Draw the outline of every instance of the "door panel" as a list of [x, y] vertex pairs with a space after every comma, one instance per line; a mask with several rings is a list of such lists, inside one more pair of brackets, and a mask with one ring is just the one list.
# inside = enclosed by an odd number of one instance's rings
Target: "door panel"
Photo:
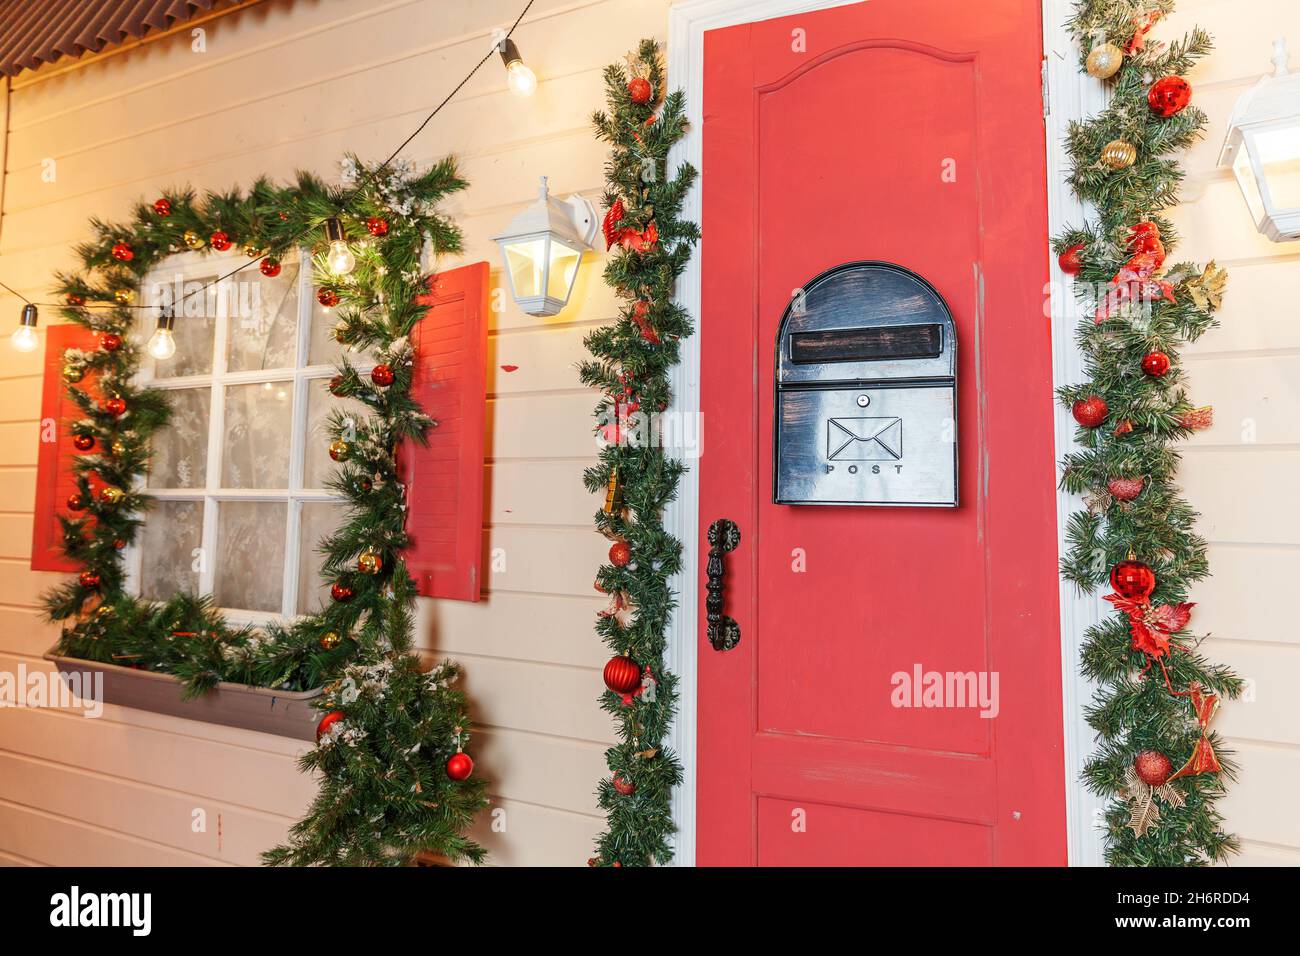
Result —
[[[701, 468], [701, 541], [709, 522], [726, 516], [741, 528], [741, 544], [727, 559], [726, 611], [742, 628], [739, 647], [716, 653], [700, 635], [699, 858], [700, 863], [1063, 863], [1064, 838], [1050, 341], [1041, 303], [1047, 272], [1044, 142], [1039, 90], [1040, 20], [1036, 2], [872, 0], [868, 3], [708, 32], [705, 37], [703, 206], [702, 406], [707, 437]], [[796, 506], [772, 504], [774, 348], [782, 315], [800, 285], [841, 262], [878, 259], [906, 266], [933, 284], [954, 315], [957, 330], [960, 505], [956, 508]], [[979, 707], [899, 707], [893, 676], [919, 667], [946, 674], [998, 675], [997, 716], [981, 717]], [[792, 828], [791, 811], [806, 811], [806, 829]]]

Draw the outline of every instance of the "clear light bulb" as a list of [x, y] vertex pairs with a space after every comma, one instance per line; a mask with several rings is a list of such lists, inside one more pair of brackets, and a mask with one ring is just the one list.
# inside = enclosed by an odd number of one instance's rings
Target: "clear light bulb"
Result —
[[345, 275], [352, 272], [356, 265], [355, 257], [350, 249], [346, 240], [338, 239], [330, 243], [329, 252], [327, 256], [327, 263], [332, 273], [336, 275]]
[[166, 360], [172, 358], [176, 352], [176, 345], [173, 332], [169, 329], [159, 327], [150, 338], [147, 348], [149, 354], [156, 360]]
[[30, 352], [35, 350], [39, 343], [39, 337], [34, 327], [26, 325], [20, 325], [11, 336], [11, 344], [14, 349], [20, 352]]
[[508, 72], [508, 86], [513, 94], [523, 97], [531, 96], [535, 92], [537, 85], [537, 79], [535, 73], [520, 60], [512, 62], [507, 68]]

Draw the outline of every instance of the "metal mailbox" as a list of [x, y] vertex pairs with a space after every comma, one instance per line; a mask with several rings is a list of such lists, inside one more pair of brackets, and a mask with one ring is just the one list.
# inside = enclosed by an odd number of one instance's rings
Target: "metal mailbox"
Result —
[[834, 267], [808, 282], [788, 305], [778, 329], [775, 369], [774, 462], [774, 502], [779, 504], [955, 507], [958, 503], [955, 325], [948, 307], [930, 283], [904, 267], [884, 262], [853, 262]]

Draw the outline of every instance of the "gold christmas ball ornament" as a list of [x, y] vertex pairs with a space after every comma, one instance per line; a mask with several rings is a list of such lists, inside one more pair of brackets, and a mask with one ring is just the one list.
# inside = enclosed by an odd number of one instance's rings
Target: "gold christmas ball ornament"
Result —
[[369, 575], [376, 575], [382, 570], [383, 564], [381, 557], [372, 550], [368, 549], [358, 557], [358, 570]]
[[121, 488], [114, 486], [105, 486], [100, 493], [100, 497], [103, 502], [110, 505], [115, 505], [123, 498], [125, 493]]
[[345, 344], [345, 340], [350, 331], [347, 321], [340, 321], [332, 328], [332, 335], [335, 341], [341, 344]]
[[243, 244], [243, 253], [249, 258], [258, 258], [261, 254], [261, 250], [256, 245], [251, 242]]
[[1103, 148], [1100, 157], [1102, 163], [1116, 170], [1127, 168], [1133, 165], [1137, 157], [1137, 151], [1135, 146], [1123, 140], [1116, 139], [1110, 142]]
[[78, 365], [70, 363], [63, 365], [61, 374], [65, 382], [72, 384], [80, 382], [85, 377], [85, 367]]
[[205, 240], [192, 230], [186, 230], [182, 236], [182, 240], [186, 247], [192, 250], [197, 250], [203, 247]]
[[1103, 42], [1093, 46], [1086, 59], [1085, 64], [1086, 72], [1092, 77], [1103, 80], [1108, 79], [1116, 74], [1123, 63], [1123, 52], [1118, 46], [1109, 42]]
[[331, 631], [325, 634], [321, 637], [319, 642], [321, 647], [327, 651], [331, 651], [338, 647], [341, 643], [342, 639], [338, 633]]
[[127, 450], [125, 443], [120, 440], [115, 440], [111, 446], [112, 456], [119, 457], [125, 454]]
[[120, 304], [129, 304], [134, 300], [135, 296], [134, 290], [127, 288], [119, 289], [114, 292], [114, 300]]
[[347, 461], [350, 456], [351, 452], [350, 444], [341, 438], [331, 442], [328, 448], [329, 455], [334, 461], [339, 462]]

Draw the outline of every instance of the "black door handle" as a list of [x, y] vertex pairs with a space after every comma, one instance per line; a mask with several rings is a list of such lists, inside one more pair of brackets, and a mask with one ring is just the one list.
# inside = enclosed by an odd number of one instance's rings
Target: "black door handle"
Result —
[[740, 530], [733, 521], [723, 518], [711, 523], [707, 533], [710, 546], [706, 568], [706, 616], [709, 641], [716, 651], [725, 651], [734, 648], [740, 641], [740, 628], [734, 619], [723, 614], [725, 577], [724, 555], [739, 546]]

